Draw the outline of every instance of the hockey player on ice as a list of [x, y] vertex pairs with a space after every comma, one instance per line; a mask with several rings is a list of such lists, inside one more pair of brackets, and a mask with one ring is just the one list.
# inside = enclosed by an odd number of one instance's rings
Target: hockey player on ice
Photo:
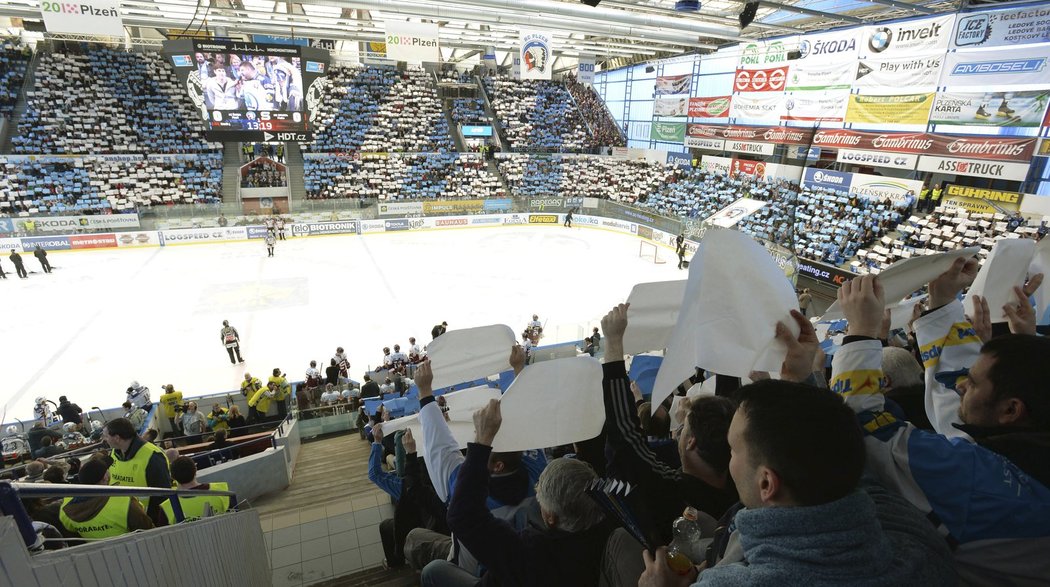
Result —
[[132, 381], [126, 392], [127, 396], [127, 401], [135, 408], [140, 408], [147, 409], [151, 406], [150, 391], [148, 387], [140, 385], [137, 381]]

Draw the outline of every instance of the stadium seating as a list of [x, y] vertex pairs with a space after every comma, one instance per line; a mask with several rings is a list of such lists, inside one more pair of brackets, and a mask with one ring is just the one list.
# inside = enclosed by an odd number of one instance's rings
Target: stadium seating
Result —
[[27, 110], [19, 121], [17, 136], [12, 138], [13, 152], [21, 154], [178, 154], [216, 152], [222, 148], [220, 144], [207, 142], [203, 135], [203, 122], [184, 89], [179, 87], [170, 66], [157, 53], [130, 53], [114, 49], [84, 46], [82, 53], [49, 53], [42, 55], [35, 71], [35, 85], [27, 94]]
[[453, 150], [447, 122], [442, 111], [433, 80], [428, 73], [420, 69], [401, 71], [384, 67], [345, 67], [333, 69], [329, 76], [328, 90], [322, 99], [316, 119], [317, 127], [316, 137], [313, 143], [302, 145], [306, 152], [334, 153], [355, 151], [378, 152], [433, 152], [444, 153]]
[[597, 93], [592, 87], [579, 83], [574, 75], [569, 73], [566, 84], [579, 109], [582, 116], [587, 122], [592, 132], [595, 144], [599, 146], [614, 146], [621, 147], [626, 146], [626, 140], [615, 120]]
[[675, 173], [668, 168], [665, 173], [664, 165], [640, 161], [626, 161], [592, 157], [579, 158], [559, 157], [554, 158], [523, 155], [514, 155], [499, 161], [499, 169], [506, 179], [513, 195], [517, 197], [558, 196], [591, 197], [633, 203], [644, 196], [656, 192], [663, 181]]
[[488, 121], [484, 111], [484, 101], [479, 98], [458, 98], [453, 100], [452, 109], [452, 118], [455, 123], [462, 124], [468, 124]]
[[100, 156], [78, 158], [60, 157], [41, 157], [34, 160], [0, 157], [0, 214], [22, 215], [74, 213], [78, 214], [128, 210], [156, 205], [216, 203], [221, 201], [222, 155], [215, 153], [123, 161], [110, 160]]
[[21, 45], [15, 41], [7, 40], [0, 45], [0, 116], [10, 116], [12, 113], [23, 85], [27, 68], [31, 57], [31, 53], [28, 47]]
[[418, 155], [358, 160], [333, 156], [320, 158], [306, 158], [304, 171], [307, 197], [313, 199], [354, 198], [360, 197], [387, 200], [438, 198], [482, 198], [503, 196], [499, 178], [489, 173], [480, 157], [467, 157], [456, 154], [433, 155]]
[[594, 144], [587, 127], [567, 89], [558, 82], [541, 80], [518, 80], [505, 76], [483, 77], [486, 92], [513, 151], [564, 152], [589, 152]]

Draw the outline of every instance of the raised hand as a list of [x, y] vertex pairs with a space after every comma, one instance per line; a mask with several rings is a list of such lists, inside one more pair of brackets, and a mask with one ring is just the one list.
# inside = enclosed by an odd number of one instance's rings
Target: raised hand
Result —
[[812, 367], [816, 353], [819, 349], [819, 342], [812, 324], [802, 313], [796, 310], [791, 310], [791, 317], [799, 327], [800, 333], [797, 338], [793, 336], [788, 326], [782, 322], [777, 322], [775, 337], [787, 347], [787, 354], [781, 368], [781, 378], [790, 381], [801, 382], [807, 379], [812, 371]]
[[522, 346], [515, 344], [511, 350], [509, 362], [516, 376], [522, 371], [525, 365], [526, 355], [524, 348]]
[[988, 342], [992, 337], [992, 323], [991, 316], [987, 300], [985, 297], [973, 295], [974, 307], [973, 317], [969, 317], [971, 322], [978, 337], [982, 342]]
[[482, 445], [491, 446], [495, 436], [498, 432], [502, 422], [501, 410], [499, 401], [495, 399], [491, 399], [487, 405], [474, 413], [473, 418], [475, 426], [476, 442]]
[[979, 270], [979, 262], [974, 258], [965, 259], [961, 258], [956, 260], [950, 268], [928, 284], [929, 296], [929, 305], [932, 310], [952, 302], [961, 291], [972, 284]]
[[[1006, 315], [1010, 330], [1013, 334], [1036, 334], [1036, 328], [1037, 316], [1034, 308], [1028, 299], [1025, 288], [1015, 286], [1013, 289], [1016, 297], [1016, 302], [1008, 303], [1003, 306], [1003, 310]], [[1039, 276], [1041, 282], [1041, 273]]]
[[402, 436], [402, 444], [406, 453], [408, 454], [412, 454], [416, 453], [416, 443], [414, 439], [410, 428], [407, 428]]
[[625, 330], [627, 326], [627, 312], [629, 304], [624, 303], [618, 305], [608, 312], [601, 320], [601, 328], [606, 337], [606, 344], [605, 361], [610, 362], [623, 360], [623, 338]]
[[413, 380], [419, 390], [419, 394], [420, 398], [428, 397], [432, 396], [432, 389], [433, 375], [429, 358], [426, 359], [417, 366]]
[[872, 275], [863, 275], [844, 283], [838, 292], [838, 301], [848, 322], [848, 334], [873, 338], [878, 336], [881, 327], [885, 307], [884, 292], [876, 276]]

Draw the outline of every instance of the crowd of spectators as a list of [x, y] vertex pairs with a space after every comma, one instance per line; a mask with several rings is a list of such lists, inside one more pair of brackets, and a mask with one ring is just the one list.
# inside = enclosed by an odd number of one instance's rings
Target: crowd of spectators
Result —
[[74, 158], [56, 157], [40, 157], [32, 160], [0, 157], [0, 214], [18, 215], [53, 214], [88, 214], [133, 211], [139, 207], [166, 205], [221, 202], [222, 155], [215, 153], [203, 153], [195, 155], [177, 155], [126, 160], [92, 156]]
[[389, 200], [440, 198], [452, 199], [501, 197], [503, 192], [499, 177], [488, 172], [482, 157], [460, 154], [429, 154], [357, 159], [336, 156], [305, 158], [304, 173], [307, 197], [313, 199], [370, 198]]
[[456, 98], [452, 100], [452, 106], [451, 113], [453, 122], [459, 124], [474, 124], [483, 123], [488, 124], [488, 119], [484, 111], [484, 100], [480, 98]]
[[482, 77], [489, 99], [512, 150], [551, 152], [586, 152], [596, 146], [588, 128], [565, 86], [558, 82], [547, 80], [519, 80], [503, 75]]
[[574, 74], [570, 73], [566, 79], [566, 86], [574, 99], [584, 120], [589, 124], [595, 145], [601, 146], [622, 147], [626, 146], [626, 139], [619, 126], [598, 94], [593, 87], [579, 82]]
[[204, 124], [199, 112], [193, 108], [187, 91], [178, 84], [171, 66], [157, 53], [134, 53], [91, 45], [72, 45], [64, 52], [43, 53], [35, 72], [35, 85], [27, 94], [27, 110], [19, 120], [17, 134], [11, 139], [14, 154], [172, 154], [211, 153], [221, 150], [221, 144], [204, 140]]
[[22, 45], [18, 40], [3, 40], [0, 46], [0, 117], [11, 115], [23, 86], [27, 70], [32, 54], [28, 46]]
[[498, 167], [515, 197], [555, 196], [560, 197], [592, 197], [628, 203], [634, 203], [657, 191], [665, 182], [675, 180], [677, 175], [674, 167], [642, 161], [627, 161], [596, 157], [567, 157], [514, 154], [499, 160]]
[[413, 68], [401, 71], [388, 67], [367, 66], [363, 67], [335, 67], [329, 74], [328, 90], [323, 97], [315, 117], [316, 129], [314, 142], [302, 145], [305, 152], [336, 153], [359, 151], [376, 152], [430, 152], [445, 153], [453, 150], [448, 126], [432, 76], [421, 69]]
[[282, 168], [279, 168], [277, 164], [271, 161], [263, 160], [255, 162], [249, 166], [242, 177], [241, 184], [241, 188], [261, 188], [284, 187], [288, 186], [287, 179], [287, 175]]

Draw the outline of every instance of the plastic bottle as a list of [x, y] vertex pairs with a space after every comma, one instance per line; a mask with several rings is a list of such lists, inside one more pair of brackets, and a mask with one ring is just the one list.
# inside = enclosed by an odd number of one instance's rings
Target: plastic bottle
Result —
[[705, 558], [705, 552], [701, 546], [702, 532], [697, 520], [698, 514], [697, 510], [691, 507], [687, 507], [682, 514], [673, 524], [673, 539], [668, 548], [668, 565], [680, 575], [687, 575], [693, 566], [701, 563]]

